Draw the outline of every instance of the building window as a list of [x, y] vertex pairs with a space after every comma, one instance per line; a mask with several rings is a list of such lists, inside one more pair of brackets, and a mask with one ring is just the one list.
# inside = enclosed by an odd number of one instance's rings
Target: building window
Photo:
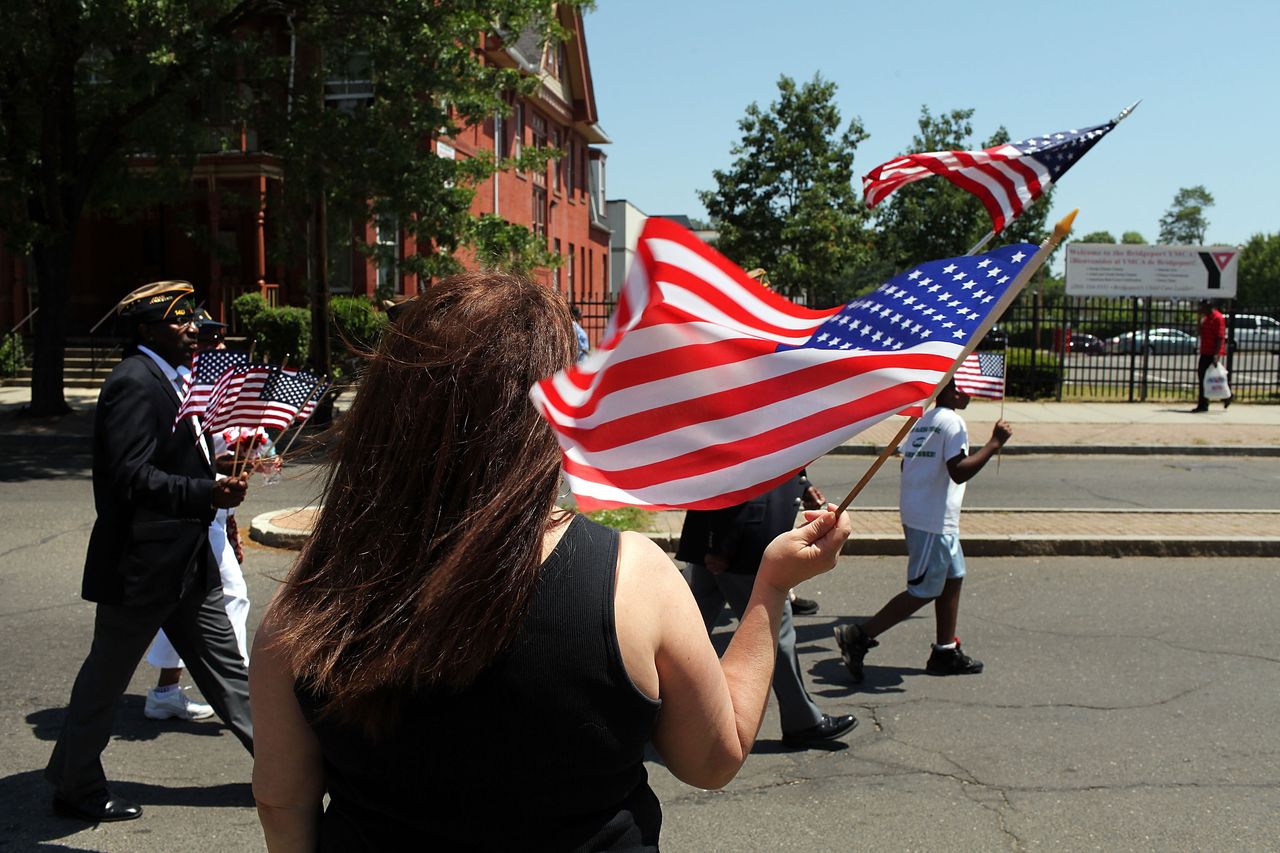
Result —
[[[547, 147], [548, 141], [547, 124], [546, 119], [534, 111], [530, 116], [531, 136], [531, 143], [537, 150]], [[547, 178], [547, 169], [545, 165], [533, 172], [535, 183], [545, 185]]]
[[567, 277], [568, 295], [570, 302], [575, 301], [576, 297], [575, 266], [575, 247], [573, 243], [569, 243], [568, 247], [567, 268]]
[[398, 217], [391, 215], [379, 215], [376, 220], [377, 263], [376, 286], [379, 296], [384, 298], [399, 292], [398, 264], [400, 257], [400, 233]]
[[575, 160], [576, 149], [572, 137], [566, 138], [566, 157], [565, 155], [566, 168], [564, 174], [566, 193], [572, 198], [575, 181], [576, 159]]
[[[553, 270], [553, 284], [556, 291], [561, 293], [561, 270], [560, 266], [556, 266]], [[561, 242], [558, 238], [554, 240], [554, 252], [558, 257], [561, 252]]]
[[532, 229], [535, 234], [545, 239], [547, 235], [547, 192], [544, 186], [534, 184], [532, 191]]
[[594, 251], [588, 248], [586, 267], [588, 279], [587, 282], [587, 288], [588, 298], [593, 299], [595, 295], [594, 280]]
[[369, 54], [364, 52], [357, 52], [344, 57], [337, 57], [332, 61], [326, 63], [327, 71], [324, 86], [324, 97], [327, 105], [335, 107], [349, 114], [372, 100], [374, 93], [373, 70], [372, 60]]
[[[558, 194], [562, 192], [563, 186], [563, 157], [557, 157], [548, 165], [552, 172], [552, 184], [554, 191]], [[561, 135], [558, 129], [553, 128], [550, 131], [549, 143], [552, 148], [559, 149], [561, 144]]]
[[[450, 160], [457, 160], [457, 150], [451, 145], [438, 139], [435, 144], [437, 156]], [[451, 188], [455, 185], [452, 179], [444, 181], [445, 188]]]
[[525, 123], [524, 120], [524, 106], [522, 102], [516, 102], [514, 106], [513, 119], [511, 154], [512, 158], [519, 158], [522, 153]]

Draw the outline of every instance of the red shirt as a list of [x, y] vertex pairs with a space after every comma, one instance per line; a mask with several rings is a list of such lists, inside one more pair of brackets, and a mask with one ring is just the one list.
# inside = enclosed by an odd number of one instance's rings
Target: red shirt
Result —
[[1226, 324], [1223, 316], [1217, 309], [1212, 309], [1209, 313], [1201, 318], [1199, 329], [1200, 344], [1199, 349], [1200, 355], [1221, 356], [1226, 355]]

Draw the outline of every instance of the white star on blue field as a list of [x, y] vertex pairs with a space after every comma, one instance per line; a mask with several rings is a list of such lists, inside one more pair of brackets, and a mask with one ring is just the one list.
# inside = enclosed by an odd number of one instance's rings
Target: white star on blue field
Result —
[[[873, 292], [850, 302], [837, 314], [828, 319], [802, 347], [859, 351], [895, 352], [930, 341], [943, 341], [963, 347], [971, 338], [987, 315], [995, 308], [1023, 265], [1038, 249], [1032, 244], [1013, 244], [984, 254], [927, 262], [896, 276]], [[779, 350], [800, 348], [780, 345]]]

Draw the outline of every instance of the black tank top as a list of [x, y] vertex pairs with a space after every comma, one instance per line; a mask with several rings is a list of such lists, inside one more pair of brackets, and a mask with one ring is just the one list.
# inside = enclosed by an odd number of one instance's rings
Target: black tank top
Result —
[[315, 715], [321, 700], [298, 685], [296, 693], [322, 747], [329, 800], [320, 829], [321, 851], [489, 850], [626, 851], [657, 850], [661, 813], [642, 761], [661, 704], [636, 689], [623, 665], [614, 623], [614, 593], [619, 533], [577, 516], [543, 564], [531, 606], [510, 648], [465, 691], [452, 694], [439, 691], [406, 696], [400, 725], [390, 736], [372, 742], [358, 730]]

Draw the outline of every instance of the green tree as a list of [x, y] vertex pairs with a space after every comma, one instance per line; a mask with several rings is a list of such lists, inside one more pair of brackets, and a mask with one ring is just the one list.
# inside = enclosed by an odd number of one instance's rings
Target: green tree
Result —
[[1158, 242], [1164, 244], [1203, 245], [1208, 224], [1205, 211], [1214, 205], [1214, 198], [1202, 184], [1192, 187], [1179, 189], [1171, 206], [1160, 219], [1160, 232]]
[[547, 248], [545, 239], [537, 236], [528, 229], [521, 226], [516, 226], [491, 213], [469, 220], [466, 242], [473, 247], [477, 261], [482, 267], [524, 275], [529, 275], [535, 269], [561, 266], [563, 261], [562, 257]]
[[1134, 231], [1126, 231], [1121, 235], [1120, 243], [1127, 245], [1145, 245], [1148, 243], [1141, 233]]
[[1239, 261], [1237, 301], [1247, 306], [1265, 306], [1273, 308], [1280, 305], [1280, 233], [1272, 234], [1259, 233], [1252, 236], [1243, 248]]
[[[897, 272], [927, 260], [963, 255], [991, 229], [991, 219], [978, 198], [941, 178], [934, 177], [908, 184], [896, 190], [882, 205], [877, 219], [878, 231], [877, 245], [891, 272]], [[918, 132], [912, 140], [911, 152], [962, 150], [991, 147], [1009, 141], [1009, 134], [1002, 126], [987, 140], [978, 145], [973, 138], [972, 109], [959, 109], [934, 116], [926, 106], [921, 109]], [[996, 244], [1024, 241], [1038, 243], [1044, 238], [1045, 220], [1051, 205], [1052, 188], [1005, 227], [994, 240]]]
[[[176, 192], [182, 182], [172, 180], [184, 172], [220, 117], [209, 109], [194, 117], [190, 105], [211, 103], [210, 94], [233, 84], [235, 64], [248, 53], [234, 34], [248, 20], [270, 8], [268, 0], [119, 0], [115, 2], [80, 2], [76, 0], [33, 0], [0, 4], [0, 193], [0, 228], [11, 251], [32, 255], [38, 300], [31, 411], [36, 415], [64, 414], [63, 375], [71, 263], [78, 228], [89, 203], [112, 207], [165, 186]], [[146, 152], [154, 168], [130, 172], [133, 155]]]
[[[535, 76], [486, 62], [477, 47], [481, 39], [563, 38], [558, 18], [581, 0], [471, 0], [465, 3], [428, 3], [412, 0], [31, 0], [0, 4], [0, 227], [11, 250], [33, 256], [38, 305], [31, 410], [37, 415], [64, 413], [63, 370], [71, 264], [78, 227], [89, 208], [119, 214], [184, 194], [197, 155], [225, 148], [229, 129], [254, 128], [268, 151], [284, 160], [288, 175], [277, 223], [298, 233], [283, 233], [277, 243], [317, 248], [312, 212], [328, 208], [330, 223], [391, 218], [417, 238], [422, 257], [407, 270], [429, 274], [453, 267], [452, 253], [470, 232], [466, 215], [476, 183], [503, 165], [484, 158], [457, 160], [437, 156], [430, 140], [509, 110], [507, 95], [539, 85]], [[325, 100], [325, 74], [353, 66], [368, 70], [374, 85], [368, 100], [339, 110]], [[292, 34], [305, 49], [304, 62], [279, 49]], [[556, 152], [526, 150], [525, 164]]]
[[844, 124], [835, 103], [836, 85], [817, 76], [802, 85], [784, 75], [778, 81], [778, 98], [765, 109], [752, 102], [739, 122], [741, 138], [730, 151], [736, 159], [728, 169], [713, 171], [716, 188], [698, 194], [719, 231], [718, 250], [745, 268], [764, 267], [774, 287], [790, 297], [804, 296], [812, 304], [832, 304], [849, 298], [849, 272], [867, 262], [866, 212], [853, 190], [853, 160], [857, 145], [867, 137], [857, 117]]
[[1114, 244], [1117, 242], [1114, 236], [1108, 231], [1096, 231], [1084, 235], [1074, 242], [1093, 243]]

